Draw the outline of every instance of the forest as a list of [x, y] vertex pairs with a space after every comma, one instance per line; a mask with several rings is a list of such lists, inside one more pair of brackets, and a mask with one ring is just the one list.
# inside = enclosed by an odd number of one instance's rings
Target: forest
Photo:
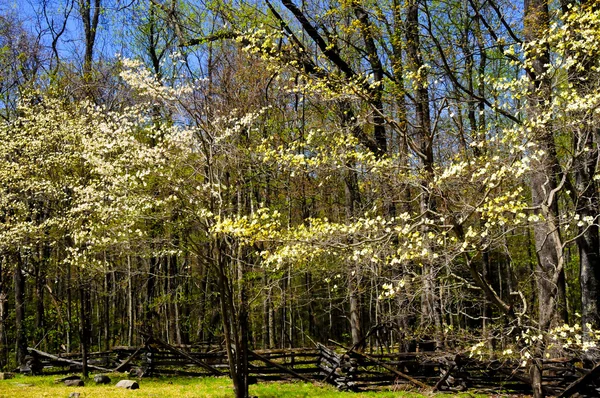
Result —
[[142, 344], [148, 334], [174, 345], [213, 344], [226, 350], [237, 397], [247, 397], [248, 381], [244, 376], [247, 349], [307, 347], [332, 339], [364, 351], [376, 346], [405, 353], [427, 343], [437, 350], [461, 350], [474, 357], [513, 358], [530, 377], [534, 396], [542, 397], [542, 359], [569, 356], [594, 366], [599, 361], [600, 317], [600, 5], [593, 0], [266, 0], [262, 1], [134, 0], [15, 0], [0, 6], [0, 368], [13, 369], [26, 359], [28, 346], [54, 353], [87, 352]]

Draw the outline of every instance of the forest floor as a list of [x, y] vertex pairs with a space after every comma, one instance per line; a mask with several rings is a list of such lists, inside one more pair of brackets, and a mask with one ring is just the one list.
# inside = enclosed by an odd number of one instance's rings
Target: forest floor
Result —
[[[114, 386], [118, 381], [127, 378], [122, 374], [109, 375], [113, 381], [108, 385], [96, 385], [92, 379], [86, 382], [84, 387], [67, 387], [61, 382], [55, 382], [61, 376], [28, 376], [16, 375], [14, 379], [0, 380], [0, 398], [28, 398], [53, 397], [68, 398], [71, 393], [79, 392], [81, 398], [106, 398], [139, 397], [156, 398], [185, 397], [220, 398], [233, 398], [232, 385], [228, 378], [186, 378], [182, 377], [154, 378], [136, 380], [139, 384], [140, 388], [136, 390], [125, 390]], [[260, 398], [300, 398], [304, 397], [331, 398], [405, 398], [430, 397], [434, 396], [447, 397], [455, 396], [459, 397], [482, 398], [489, 395], [464, 393], [459, 395], [443, 394], [425, 395], [414, 392], [396, 392], [390, 391], [354, 393], [350, 392], [340, 392], [333, 387], [328, 385], [318, 386], [307, 383], [294, 383], [268, 382], [251, 386], [250, 391], [251, 396], [256, 396]]]

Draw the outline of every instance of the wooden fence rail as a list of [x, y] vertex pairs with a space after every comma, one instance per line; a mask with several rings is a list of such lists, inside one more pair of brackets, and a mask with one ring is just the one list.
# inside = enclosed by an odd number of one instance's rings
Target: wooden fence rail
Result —
[[[332, 347], [319, 344], [314, 348], [259, 350], [249, 352], [249, 377], [253, 380], [300, 380], [308, 382], [327, 382], [343, 390], [358, 391], [384, 388], [403, 389], [417, 389], [423, 391], [462, 391], [470, 389], [491, 393], [497, 391], [520, 393], [531, 393], [529, 375], [514, 361], [481, 361], [454, 353], [428, 352], [367, 354], [343, 347], [340, 351]], [[161, 375], [210, 376], [228, 374], [228, 362], [224, 351], [197, 351], [192, 347], [172, 346], [162, 341], [154, 339], [143, 347], [115, 347], [110, 351], [90, 353], [89, 369], [102, 372], [127, 371], [137, 377]], [[545, 361], [543, 374], [544, 388], [555, 395], [568, 396], [578, 393], [582, 396], [596, 397], [600, 395], [596, 383], [600, 384], [600, 368], [585, 369], [574, 359], [558, 358]], [[26, 364], [20, 370], [27, 373], [55, 374], [79, 371], [82, 367], [79, 354], [50, 354], [30, 348]]]

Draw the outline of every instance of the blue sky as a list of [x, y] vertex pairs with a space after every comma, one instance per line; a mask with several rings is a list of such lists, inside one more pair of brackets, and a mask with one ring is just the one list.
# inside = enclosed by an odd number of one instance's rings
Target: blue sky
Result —
[[[64, 9], [70, 3], [66, 0], [47, 0], [48, 6], [45, 16], [43, 12], [43, 2], [39, 0], [7, 0], [5, 4], [0, 7], [0, 12], [14, 14], [21, 20], [25, 27], [36, 37], [40, 37], [41, 43], [50, 48], [52, 40], [52, 35], [48, 24], [53, 22], [57, 30], [64, 22]], [[57, 45], [58, 50], [62, 59], [69, 59], [75, 61], [82, 59], [84, 50], [84, 41], [83, 28], [76, 1], [68, 19], [65, 31]], [[105, 17], [101, 16], [94, 54], [110, 57], [121, 51], [116, 47], [114, 38], [109, 37], [114, 33], [110, 31], [110, 25]], [[119, 18], [119, 13], [110, 13], [113, 18]]]

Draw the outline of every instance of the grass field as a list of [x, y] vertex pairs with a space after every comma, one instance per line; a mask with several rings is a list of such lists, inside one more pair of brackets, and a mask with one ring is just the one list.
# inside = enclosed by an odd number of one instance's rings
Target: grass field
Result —
[[[110, 375], [113, 382], [109, 385], [96, 385], [92, 380], [86, 381], [85, 387], [67, 387], [62, 383], [54, 382], [60, 376], [38, 376], [32, 377], [17, 375], [14, 379], [0, 380], [0, 398], [26, 398], [53, 397], [68, 398], [71, 392], [79, 392], [81, 398], [107, 398], [140, 397], [154, 398], [185, 397], [226, 398], [233, 397], [232, 384], [228, 378], [154, 378], [138, 380], [141, 389], [135, 390], [125, 390], [114, 386], [117, 381], [126, 378], [121, 374]], [[422, 397], [427, 396], [417, 393], [383, 391], [385, 392], [353, 393], [340, 392], [330, 386], [317, 386], [306, 383], [261, 383], [250, 387], [250, 395], [262, 398], [291, 398], [302, 397], [333, 398], [375, 398]], [[472, 394], [462, 394], [461, 397], [476, 397]], [[450, 397], [448, 393], [439, 396]]]

